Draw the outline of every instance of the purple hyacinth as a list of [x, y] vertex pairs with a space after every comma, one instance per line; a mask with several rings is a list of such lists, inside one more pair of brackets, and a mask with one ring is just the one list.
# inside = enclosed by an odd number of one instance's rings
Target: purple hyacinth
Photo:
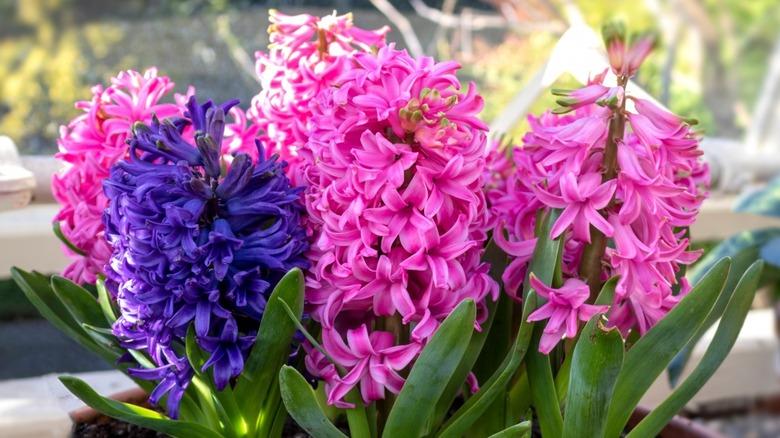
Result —
[[[273, 288], [287, 271], [295, 267], [306, 269], [309, 263], [302, 254], [308, 249], [305, 232], [301, 226], [300, 188], [292, 188], [282, 168], [287, 164], [273, 156], [267, 160], [258, 140], [259, 159], [256, 163], [246, 154], [237, 154], [228, 166], [221, 159], [219, 150], [225, 126], [224, 116], [238, 101], [231, 101], [219, 106], [209, 101], [200, 106], [193, 96], [188, 103], [185, 118], [159, 121], [155, 117], [150, 126], [139, 123], [134, 126], [129, 140], [131, 160], [117, 163], [103, 186], [110, 203], [104, 214], [106, 236], [114, 251], [106, 270], [110, 289], [117, 299], [122, 314], [112, 328], [126, 348], [148, 351], [158, 368], [130, 370], [137, 377], [161, 381], [149, 399], [156, 404], [167, 392], [169, 416], [176, 418], [182, 396], [194, 373], [183, 348], [188, 327], [194, 323], [197, 343], [210, 355], [202, 371], [212, 368], [215, 385], [221, 390], [242, 371], [245, 359], [254, 341], [267, 300]], [[181, 135], [190, 123], [195, 130], [190, 142]]]

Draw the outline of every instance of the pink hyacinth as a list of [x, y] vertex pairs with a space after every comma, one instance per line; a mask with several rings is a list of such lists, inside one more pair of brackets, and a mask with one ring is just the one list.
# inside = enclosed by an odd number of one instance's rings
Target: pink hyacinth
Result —
[[[169, 95], [175, 85], [168, 77], [158, 76], [157, 68], [151, 67], [142, 74], [134, 71], [121, 72], [111, 80], [111, 85], [104, 89], [100, 84], [92, 87], [92, 100], [75, 103], [76, 107], [84, 111], [67, 125], [60, 128], [59, 151], [55, 156], [66, 163], [67, 167], [53, 177], [52, 190], [55, 198], [62, 207], [54, 219], [59, 224], [64, 236], [79, 252], [63, 244], [63, 251], [72, 261], [61, 275], [79, 283], [95, 283], [97, 275], [102, 273], [113, 251], [105, 240], [102, 217], [108, 201], [103, 192], [103, 180], [109, 176], [110, 169], [117, 161], [127, 159], [128, 149], [126, 141], [130, 135], [130, 129], [137, 122], [150, 123], [153, 115], [161, 119], [182, 116], [187, 97], [195, 92], [191, 86], [186, 96], [173, 96], [177, 103], [160, 103], [161, 99]], [[225, 155], [240, 151], [258, 154], [254, 141], [259, 128], [247, 125], [245, 115], [235, 107], [231, 112], [234, 122], [227, 124], [222, 149]], [[192, 135], [190, 126], [184, 134]]]
[[589, 286], [581, 280], [574, 278], [567, 279], [561, 288], [550, 288], [538, 279], [532, 273], [529, 280], [531, 287], [535, 289], [539, 296], [544, 298], [548, 301], [528, 316], [528, 321], [535, 321], [548, 320], [540, 341], [539, 351], [545, 354], [549, 353], [564, 335], [570, 339], [577, 335], [579, 322], [586, 322], [596, 314], [606, 312], [610, 306], [598, 306], [584, 303], [590, 296]]
[[[709, 173], [690, 120], [669, 113], [652, 102], [623, 94], [628, 75], [634, 73], [652, 45], [651, 41], [641, 41], [626, 49], [624, 40], [612, 35], [606, 35], [613, 70], [618, 78], [618, 87], [603, 86], [606, 74], [596, 75], [584, 89], [571, 92], [558, 92], [563, 109], [537, 117], [529, 117], [531, 129], [523, 138], [523, 146], [513, 148], [515, 171], [505, 186], [490, 190], [488, 198], [498, 226], [494, 234], [497, 244], [511, 256], [511, 262], [503, 277], [507, 292], [517, 299], [532, 254], [538, 209], [561, 209], [562, 213], [553, 226], [551, 237], [564, 239], [563, 266], [564, 288], [554, 290], [532, 279], [532, 286], [550, 301], [532, 314], [531, 321], [546, 321], [545, 337], [539, 351], [548, 352], [564, 337], [576, 335], [573, 312], [565, 331], [561, 319], [566, 310], [591, 305], [606, 278], [620, 276], [607, 324], [618, 327], [625, 335], [632, 328], [643, 334], [662, 318], [691, 287], [678, 279], [680, 266], [690, 264], [700, 256], [700, 252], [690, 251], [684, 229], [692, 224], [707, 193]], [[626, 126], [621, 133], [614, 124], [622, 117]], [[563, 292], [578, 298], [574, 301], [561, 301]], [[584, 260], [585, 254], [601, 259]], [[627, 100], [633, 103], [633, 109], [626, 109]], [[588, 272], [595, 265], [599, 271]]]
[[353, 26], [351, 14], [338, 16], [334, 14], [319, 18], [309, 15], [288, 16], [275, 10], [270, 10], [270, 53], [256, 52], [256, 70], [262, 89], [258, 95], [253, 98], [248, 117], [264, 131], [261, 136], [268, 154], [278, 153], [289, 165], [287, 172], [295, 186], [301, 182], [300, 167], [303, 160], [299, 153], [308, 139], [311, 128], [311, 116], [310, 103], [318, 93], [334, 84], [340, 75], [347, 67], [355, 53], [368, 51], [384, 45], [384, 37], [390, 29], [386, 26], [373, 31], [364, 30]]
[[153, 112], [162, 118], [180, 114], [179, 108], [173, 104], [162, 104], [158, 101], [171, 91], [174, 85], [168, 78], [158, 76], [156, 68], [150, 68], [142, 74], [134, 71], [121, 72], [106, 89], [99, 85], [92, 87], [92, 101], [78, 102], [75, 106], [85, 112], [72, 120], [67, 127], [60, 127], [59, 151], [55, 156], [69, 164], [67, 168], [53, 177], [52, 186], [54, 197], [63, 206], [53, 221], [59, 222], [64, 237], [85, 255], [80, 255], [63, 244], [66, 255], [73, 260], [62, 274], [78, 283], [94, 283], [97, 275], [102, 273], [112, 251], [103, 234], [102, 214], [108, 202], [103, 193], [102, 181], [109, 176], [109, 168], [127, 155], [126, 140], [132, 125], [139, 121], [149, 123]]
[[[488, 274], [489, 266], [480, 261], [489, 223], [484, 192], [486, 126], [476, 118], [483, 104], [472, 83], [464, 93], [454, 73], [460, 66], [453, 62], [437, 63], [428, 57], [414, 59], [390, 45], [379, 49], [377, 53], [357, 53], [334, 87], [324, 90], [312, 105], [312, 132], [303, 154], [308, 160], [302, 169], [310, 187], [305, 199], [313, 241], [309, 255], [314, 265], [307, 279], [308, 312], [322, 324], [324, 348], [348, 373], [342, 377], [316, 351], [307, 364], [310, 371], [325, 380], [330, 402], [342, 405], [345, 393], [359, 382], [364, 402], [385, 398], [385, 391], [396, 393], [401, 389], [402, 372], [429, 340], [443, 319], [463, 300], [471, 297], [482, 309], [487, 295], [497, 297], [498, 287]], [[388, 330], [387, 325], [407, 327], [396, 331]], [[407, 333], [399, 337], [391, 333]]]

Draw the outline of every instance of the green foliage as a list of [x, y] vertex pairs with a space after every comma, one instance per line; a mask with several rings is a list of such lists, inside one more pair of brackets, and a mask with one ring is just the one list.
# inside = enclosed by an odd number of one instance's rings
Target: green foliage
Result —
[[[63, 378], [63, 383], [86, 403], [104, 414], [174, 436], [220, 436], [240, 438], [281, 436], [281, 425], [278, 420], [286, 417], [279, 386], [279, 370], [287, 361], [296, 324], [288, 315], [288, 309], [293, 317], [299, 319], [303, 310], [303, 273], [297, 268], [287, 273], [278, 284], [269, 298], [255, 344], [245, 364], [244, 371], [235, 386], [230, 385], [221, 391], [217, 390], [208, 371], [202, 371], [207, 356], [197, 344], [193, 326], [188, 332], [185, 344], [187, 355], [196, 374], [184, 395], [180, 408], [181, 420], [173, 421], [155, 412], [108, 400], [98, 395], [79, 379]], [[116, 363], [124, 352], [111, 332], [110, 325], [116, 317], [116, 310], [111, 304], [103, 282], [99, 280], [97, 296], [63, 277], [55, 276], [50, 280], [38, 273], [30, 273], [14, 268], [11, 273], [18, 284], [42, 316], [79, 343], [121, 371], [126, 372], [129, 366], [126, 362]], [[143, 351], [129, 350], [142, 366], [153, 367], [150, 359]], [[150, 392], [154, 387], [153, 382], [135, 379], [140, 386]]]

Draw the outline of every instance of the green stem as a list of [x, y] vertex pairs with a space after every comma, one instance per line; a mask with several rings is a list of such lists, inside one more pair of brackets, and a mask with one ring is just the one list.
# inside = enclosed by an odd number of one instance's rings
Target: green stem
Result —
[[[389, 317], [381, 317], [376, 319], [375, 326], [375, 330], [391, 332], [395, 341], [395, 345], [404, 345], [408, 343], [410, 334], [408, 325], [404, 325], [400, 313], [395, 313]], [[386, 390], [385, 398], [376, 401], [376, 409], [377, 433], [381, 436], [388, 418], [392, 409], [396, 399], [396, 395]]]
[[[601, 281], [602, 261], [607, 245], [608, 238], [599, 230], [591, 225], [590, 230], [591, 242], [584, 247], [580, 265], [580, 275], [590, 287], [590, 303], [594, 302], [603, 285]], [[606, 144], [602, 162], [602, 184], [617, 178], [619, 168], [617, 160], [618, 143], [624, 139], [626, 122], [625, 111], [625, 97], [621, 103], [620, 107], [615, 110], [609, 124]], [[618, 76], [618, 83], [624, 90], [628, 81], [628, 77]], [[605, 214], [615, 206], [615, 195], [601, 214]]]

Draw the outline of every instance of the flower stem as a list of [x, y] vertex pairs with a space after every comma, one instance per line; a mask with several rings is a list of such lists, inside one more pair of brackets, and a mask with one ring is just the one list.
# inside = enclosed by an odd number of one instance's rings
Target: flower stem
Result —
[[[377, 318], [375, 325], [375, 329], [379, 331], [386, 331], [392, 333], [395, 340], [395, 345], [404, 345], [409, 343], [409, 329], [408, 325], [403, 324], [402, 316], [397, 312], [389, 317], [383, 317]], [[381, 436], [388, 418], [392, 409], [397, 396], [391, 392], [385, 391], [385, 399], [380, 399], [376, 401], [376, 411], [377, 431]]]
[[[599, 230], [591, 225], [590, 230], [591, 242], [584, 247], [580, 264], [580, 275], [590, 287], [590, 296], [589, 303], [593, 303], [602, 287], [601, 275], [602, 271], [602, 260], [606, 250], [608, 238]], [[602, 183], [612, 180], [617, 178], [618, 168], [617, 155], [618, 143], [624, 139], [626, 119], [625, 114], [625, 98], [623, 98], [619, 108], [615, 109], [608, 127], [608, 133], [602, 163]], [[614, 206], [615, 201], [615, 194], [602, 212], [605, 217]], [[628, 81], [628, 76], [618, 76], [618, 83], [624, 90]]]

